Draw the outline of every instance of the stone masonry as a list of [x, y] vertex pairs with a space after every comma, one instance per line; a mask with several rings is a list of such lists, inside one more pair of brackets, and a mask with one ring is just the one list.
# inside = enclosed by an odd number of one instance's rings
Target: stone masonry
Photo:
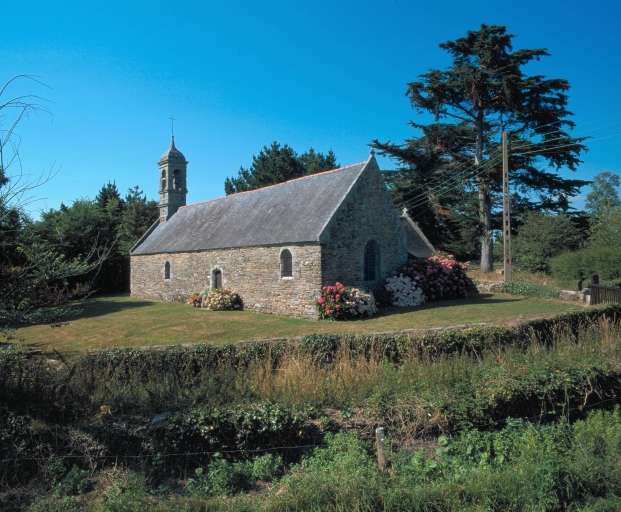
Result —
[[[348, 286], [368, 289], [378, 285], [394, 270], [405, 263], [408, 257], [406, 238], [398, 215], [375, 160], [371, 159], [340, 207], [333, 216], [320, 238], [322, 245], [322, 280], [324, 284], [333, 284], [338, 281]], [[379, 272], [374, 282], [363, 282], [364, 257], [365, 245], [374, 239], [380, 247]]]
[[[196, 252], [131, 256], [131, 295], [157, 301], [183, 301], [191, 294], [210, 290], [214, 269], [222, 271], [222, 286], [234, 290], [243, 298], [245, 310], [314, 319], [319, 318], [313, 304], [321, 287], [321, 246], [316, 245], [297, 245], [239, 248]], [[287, 248], [292, 254], [293, 266], [293, 277], [280, 277], [280, 251]], [[164, 279], [164, 265], [168, 260], [171, 270], [170, 279]]]

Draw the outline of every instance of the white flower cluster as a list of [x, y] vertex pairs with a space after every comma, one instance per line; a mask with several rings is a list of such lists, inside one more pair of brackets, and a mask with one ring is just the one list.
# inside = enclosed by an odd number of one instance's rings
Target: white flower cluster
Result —
[[351, 288], [349, 291], [349, 296], [347, 301], [347, 305], [349, 309], [349, 313], [354, 316], [358, 315], [363, 316], [371, 316], [376, 313], [378, 310], [375, 299], [372, 293], [368, 293], [356, 288]]
[[401, 307], [408, 306], [417, 306], [425, 302], [425, 297], [423, 291], [416, 281], [407, 276], [399, 275], [400, 276], [389, 277], [386, 281], [385, 287], [391, 294], [393, 305]]

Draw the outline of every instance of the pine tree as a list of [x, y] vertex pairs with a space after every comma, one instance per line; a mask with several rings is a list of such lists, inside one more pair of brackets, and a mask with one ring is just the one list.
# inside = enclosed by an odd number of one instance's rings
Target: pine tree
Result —
[[515, 194], [515, 203], [523, 209], [566, 211], [569, 207], [568, 198], [577, 194], [586, 181], [562, 179], [557, 171], [564, 167], [574, 171], [580, 162], [579, 155], [586, 148], [582, 143], [585, 138], [572, 138], [566, 131], [574, 126], [567, 108], [569, 82], [564, 79], [547, 79], [540, 75], [526, 76], [521, 68], [530, 62], [549, 55], [545, 49], [527, 49], [512, 51], [513, 34], [507, 34], [504, 26], [483, 26], [477, 31], [469, 31], [465, 37], [439, 45], [453, 58], [451, 66], [445, 70], [433, 69], [419, 76], [420, 80], [409, 84], [406, 94], [416, 112], [434, 114], [436, 123], [428, 126], [411, 123], [414, 128], [422, 131], [422, 137], [410, 139], [401, 144], [373, 142], [374, 148], [402, 162], [401, 175], [426, 176], [425, 192], [409, 203], [419, 208], [433, 208], [437, 215], [443, 208], [449, 212], [459, 211], [460, 197], [467, 198], [476, 193], [478, 201], [476, 224], [481, 254], [481, 267], [485, 272], [493, 270], [492, 237], [493, 202], [501, 190], [502, 168], [498, 144], [502, 130], [508, 132], [511, 142], [510, 177]]
[[270, 147], [265, 146], [260, 152], [258, 156], [253, 156], [253, 162], [248, 169], [240, 168], [237, 177], [225, 178], [225, 191], [227, 195], [261, 188], [304, 176], [333, 169], [338, 167], [334, 153], [330, 150], [327, 155], [315, 152], [313, 148], [299, 156], [287, 143], [281, 147], [279, 143], [273, 142]]

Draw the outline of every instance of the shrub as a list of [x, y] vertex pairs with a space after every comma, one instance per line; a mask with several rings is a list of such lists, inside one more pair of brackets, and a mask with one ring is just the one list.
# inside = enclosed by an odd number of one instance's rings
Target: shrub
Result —
[[423, 290], [418, 284], [418, 277], [411, 278], [400, 273], [400, 275], [387, 278], [385, 287], [391, 294], [391, 301], [393, 305], [401, 307], [406, 306], [417, 306], [425, 303], [425, 298]]
[[54, 491], [54, 495], [57, 497], [79, 494], [83, 494], [87, 490], [89, 483], [87, 478], [88, 476], [88, 471], [80, 469], [75, 464], [70, 471], [65, 476], [57, 485]]
[[560, 292], [555, 287], [524, 281], [514, 280], [503, 283], [502, 292], [509, 294], [545, 298], [559, 298]]
[[341, 283], [337, 282], [334, 286], [323, 286], [319, 296], [315, 303], [315, 307], [323, 319], [338, 320], [367, 316], [371, 316], [377, 312], [377, 307], [373, 294], [359, 289], [346, 287]]
[[371, 316], [377, 312], [377, 307], [374, 296], [371, 292], [365, 292], [362, 290], [355, 288], [350, 288], [349, 291], [348, 313], [353, 317], [358, 316]]
[[512, 247], [515, 258], [515, 263], [519, 268], [532, 272], [544, 272], [549, 273], [549, 259], [569, 249], [574, 250], [578, 248], [583, 236], [579, 229], [569, 216], [562, 214], [557, 215], [532, 211], [525, 214], [523, 218], [524, 222], [513, 242]]
[[193, 307], [202, 307], [203, 295], [205, 295], [200, 293], [196, 293], [192, 295], [189, 298], [187, 303]]
[[210, 291], [206, 296], [204, 302], [204, 307], [213, 311], [228, 310], [240, 310], [243, 306], [242, 300], [239, 294], [226, 288], [218, 288]]
[[468, 296], [468, 289], [474, 286], [471, 280], [466, 274], [467, 265], [458, 263], [451, 255], [440, 252], [428, 259], [409, 259], [403, 268], [393, 272], [393, 278], [402, 275], [416, 282], [423, 292], [425, 301], [443, 300]]
[[550, 266], [554, 277], [560, 281], [565, 282], [572, 282], [576, 283], [580, 280], [590, 280], [591, 273], [598, 273], [601, 281], [614, 281], [621, 278], [621, 254], [617, 249], [605, 247], [592, 247], [578, 251], [565, 253], [553, 258], [550, 262]]

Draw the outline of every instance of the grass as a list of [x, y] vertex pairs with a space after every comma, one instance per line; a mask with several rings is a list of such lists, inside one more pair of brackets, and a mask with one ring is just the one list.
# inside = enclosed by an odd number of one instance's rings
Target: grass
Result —
[[502, 294], [478, 295], [465, 299], [438, 302], [415, 308], [392, 308], [375, 317], [357, 321], [343, 322], [317, 321], [246, 312], [214, 312], [190, 307], [186, 304], [153, 302], [120, 295], [86, 300], [79, 305], [84, 311], [80, 317], [58, 326], [38, 325], [19, 328], [15, 337], [30, 346], [49, 352], [54, 349], [67, 353], [83, 353], [89, 349], [205, 342], [212, 343], [227, 343], [244, 340], [299, 336], [314, 333], [329, 333], [348, 334], [422, 328], [443, 327], [466, 324], [506, 322], [521, 318], [528, 318], [574, 310], [583, 307], [575, 303], [519, 297]]

